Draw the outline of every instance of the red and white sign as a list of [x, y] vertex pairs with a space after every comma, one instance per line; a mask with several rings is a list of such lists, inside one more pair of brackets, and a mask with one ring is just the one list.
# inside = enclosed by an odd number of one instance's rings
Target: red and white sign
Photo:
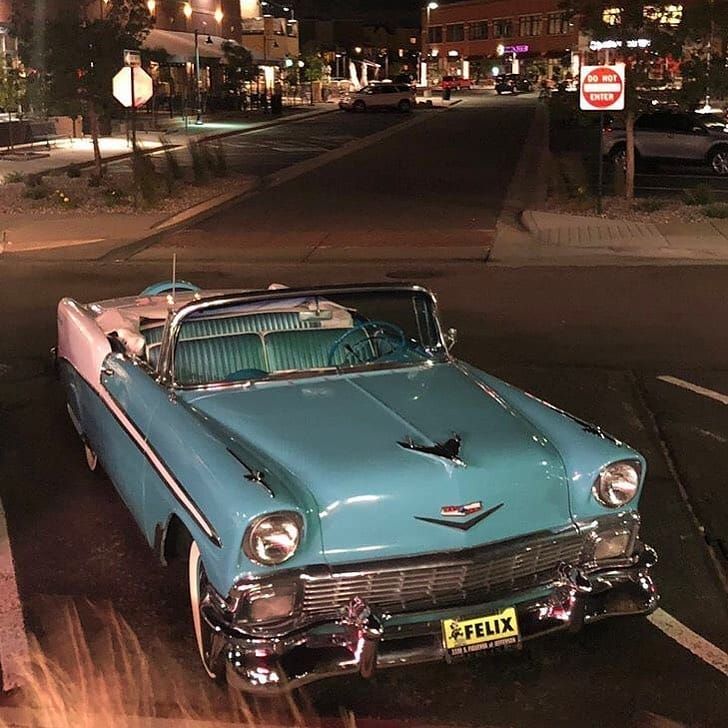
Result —
[[598, 111], [620, 111], [624, 109], [625, 101], [625, 63], [618, 63], [610, 66], [582, 66], [580, 76], [580, 109]]
[[113, 96], [124, 106], [128, 108], [133, 107], [138, 108], [144, 105], [153, 95], [153, 83], [152, 79], [141, 67], [135, 66], [124, 66], [114, 77], [112, 83]]

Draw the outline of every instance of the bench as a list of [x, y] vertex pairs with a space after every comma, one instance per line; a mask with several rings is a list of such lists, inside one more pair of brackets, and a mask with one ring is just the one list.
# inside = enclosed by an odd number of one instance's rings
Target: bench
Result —
[[27, 141], [33, 149], [35, 143], [41, 142], [45, 143], [46, 148], [51, 149], [50, 142], [66, 138], [71, 138], [67, 135], [57, 134], [55, 123], [51, 121], [30, 121], [27, 133]]
[[[347, 355], [346, 350], [338, 349], [330, 362], [333, 345], [350, 327], [322, 328], [314, 322], [301, 321], [297, 313], [273, 312], [241, 316], [191, 321], [184, 326], [177, 345], [175, 360], [175, 377], [180, 384], [192, 384], [224, 381], [237, 372], [251, 372], [250, 378], [255, 378], [255, 373], [261, 374], [300, 370], [310, 370], [342, 365]], [[155, 367], [157, 363], [163, 327], [156, 326], [141, 330], [147, 342], [147, 360]], [[368, 337], [361, 331], [359, 337], [352, 336], [351, 344]]]

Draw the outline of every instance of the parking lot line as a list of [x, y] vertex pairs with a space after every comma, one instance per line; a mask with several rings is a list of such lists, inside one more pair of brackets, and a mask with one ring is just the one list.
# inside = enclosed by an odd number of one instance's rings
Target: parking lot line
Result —
[[699, 635], [694, 632], [660, 608], [646, 618], [665, 634], [685, 648], [704, 662], [728, 677], [728, 654]]
[[728, 404], [728, 395], [723, 394], [707, 388], [700, 386], [679, 378], [668, 375], [662, 375], [657, 377], [658, 380], [674, 385], [719, 402], [723, 404]]
[[0, 664], [2, 671], [2, 690], [6, 692], [20, 686], [29, 664], [29, 649], [17, 585], [10, 541], [4, 509], [0, 501]]

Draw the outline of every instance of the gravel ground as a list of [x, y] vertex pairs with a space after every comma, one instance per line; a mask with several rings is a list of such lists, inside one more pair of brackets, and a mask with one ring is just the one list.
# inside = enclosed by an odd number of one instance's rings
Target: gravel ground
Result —
[[204, 184], [197, 185], [188, 180], [175, 181], [172, 192], [168, 190], [165, 180], [160, 175], [156, 184], [158, 197], [152, 204], [136, 203], [130, 170], [109, 171], [99, 186], [90, 186], [91, 176], [86, 172], [80, 177], [69, 177], [65, 174], [47, 175], [42, 177], [43, 198], [35, 199], [27, 196], [39, 187], [29, 187], [25, 182], [8, 182], [0, 185], [0, 214], [18, 214], [37, 213], [44, 216], [65, 213], [72, 210], [90, 214], [117, 212], [132, 214], [140, 214], [157, 211], [174, 214], [220, 193], [222, 185], [227, 192], [244, 187], [250, 180], [249, 176], [231, 173], [222, 179], [213, 177]]
[[704, 206], [687, 204], [676, 200], [637, 199], [630, 205], [624, 197], [607, 196], [603, 197], [603, 212], [600, 216], [596, 211], [595, 200], [587, 197], [579, 198], [550, 197], [542, 208], [549, 212], [624, 220], [649, 223], [692, 222], [703, 222], [711, 219], [705, 214]]

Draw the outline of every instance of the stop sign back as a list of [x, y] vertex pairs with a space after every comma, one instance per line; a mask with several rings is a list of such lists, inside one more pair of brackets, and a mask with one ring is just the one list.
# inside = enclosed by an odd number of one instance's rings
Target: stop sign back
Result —
[[[153, 82], [151, 77], [139, 66], [125, 66], [113, 77], [112, 84], [112, 89], [114, 97], [124, 106], [128, 108], [138, 108], [144, 105], [153, 95]], [[134, 94], [132, 99], [132, 89]]]
[[625, 63], [619, 63], [608, 66], [582, 66], [580, 74], [580, 110], [608, 111], [620, 111], [624, 109], [625, 101]]

